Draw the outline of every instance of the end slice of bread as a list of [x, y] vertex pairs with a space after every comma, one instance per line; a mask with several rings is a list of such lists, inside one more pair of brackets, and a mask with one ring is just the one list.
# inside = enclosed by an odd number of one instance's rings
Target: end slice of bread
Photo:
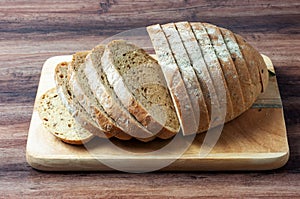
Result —
[[45, 94], [44, 93], [38, 101], [38, 106], [37, 110], [45, 128], [56, 137], [66, 143], [78, 145], [84, 144], [90, 140], [95, 136], [85, 129], [78, 123], [76, 121], [66, 108], [62, 102], [56, 91], [56, 88], [48, 90]]

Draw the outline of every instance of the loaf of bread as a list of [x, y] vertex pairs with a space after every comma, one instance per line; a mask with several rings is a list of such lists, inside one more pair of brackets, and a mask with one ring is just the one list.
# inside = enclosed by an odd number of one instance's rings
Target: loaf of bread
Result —
[[[100, 45], [89, 51], [75, 54], [72, 63], [60, 63], [56, 69], [56, 78], [57, 90], [61, 99], [60, 102], [54, 92], [45, 94], [41, 103], [40, 114], [46, 128], [57, 136], [65, 142], [78, 144], [86, 142], [94, 135], [107, 138], [114, 137], [124, 140], [135, 138], [146, 143], [156, 138], [169, 139], [182, 130], [183, 135], [189, 135], [204, 132], [211, 128], [232, 120], [250, 108], [260, 94], [266, 90], [268, 83], [268, 73], [267, 68], [259, 52], [255, 49], [240, 36], [226, 29], [208, 23], [192, 22], [176, 22], [162, 25], [158, 24], [147, 27], [156, 55], [151, 56], [138, 46], [122, 40], [112, 41], [105, 46]], [[73, 135], [68, 128], [63, 128], [63, 124], [59, 122], [59, 132], [53, 123], [57, 123], [56, 112], [64, 106], [63, 117], [73, 116], [72, 131], [76, 133], [78, 129], [84, 129], [80, 135], [84, 138], [79, 142], [77, 137], [73, 139], [68, 135]], [[45, 99], [52, 102], [48, 107]], [[48, 117], [44, 120], [47, 112], [51, 112]]]
[[[156, 52], [158, 61], [163, 70], [171, 95], [176, 96], [183, 97], [178, 94], [178, 90], [174, 89], [172, 84], [174, 75], [174, 69], [172, 74], [170, 74], [170, 69], [175, 67], [179, 69], [182, 79], [177, 82], [184, 82], [188, 91], [190, 84], [187, 80], [186, 71], [183, 67], [187, 62], [192, 65], [202, 89], [204, 98], [210, 117], [209, 119], [210, 127], [214, 127], [237, 117], [248, 109], [252, 105], [262, 91], [266, 89], [268, 82], [268, 77], [267, 68], [260, 53], [238, 35], [234, 34], [226, 29], [215, 26], [211, 24], [196, 22], [192, 23], [184, 22], [179, 22], [175, 24], [178, 33], [181, 37], [181, 41], [187, 50], [179, 55], [176, 61], [176, 51], [179, 49], [171, 49], [175, 42], [173, 38], [176, 33], [170, 33], [166, 27], [173, 26], [173, 24], [159, 25], [159, 24], [146, 27]], [[186, 111], [186, 101], [181, 104], [173, 97], [173, 102], [176, 107], [178, 118], [182, 117], [182, 112]], [[194, 125], [194, 122], [186, 123], [182, 122], [183, 134], [190, 134], [189, 130], [185, 132], [185, 125]], [[191, 60], [182, 62], [180, 60], [186, 52]], [[191, 133], [200, 133], [209, 129], [203, 128], [195, 132]], [[186, 95], [189, 99], [192, 105], [194, 99], [190, 96]], [[216, 110], [218, 114], [212, 114], [211, 110]], [[200, 123], [207, 121], [200, 117]], [[198, 108], [201, 109], [200, 103]]]

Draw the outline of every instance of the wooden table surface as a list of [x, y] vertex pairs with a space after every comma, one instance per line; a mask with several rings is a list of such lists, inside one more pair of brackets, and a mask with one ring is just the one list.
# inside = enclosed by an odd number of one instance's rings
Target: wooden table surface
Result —
[[[72, 197], [106, 198], [115, 196], [148, 198], [177, 197], [205, 197], [209, 196], [220, 197], [272, 197], [276, 196], [295, 197], [300, 197], [300, 51], [300, 2], [296, 0], [252, 1], [238, 1], [174, 0], [170, 1], [140, 0], [88, 0], [82, 1], [66, 0], [62, 1], [54, 0], [33, 0], [29, 1], [21, 0], [0, 0], [0, 7], [0, 187], [0, 198], [41, 197], [49, 198]], [[290, 149], [290, 159], [285, 167], [277, 170], [257, 172], [203, 172], [132, 174], [113, 172], [108, 173], [92, 172], [58, 173], [39, 172], [31, 168], [26, 162], [25, 153], [27, 135], [43, 61], [52, 56], [73, 53], [81, 50], [90, 49], [103, 39], [125, 30], [157, 23], [173, 22], [181, 20], [210, 22], [230, 29], [242, 35], [262, 53], [268, 55], [273, 61], [276, 71], [283, 104]]]

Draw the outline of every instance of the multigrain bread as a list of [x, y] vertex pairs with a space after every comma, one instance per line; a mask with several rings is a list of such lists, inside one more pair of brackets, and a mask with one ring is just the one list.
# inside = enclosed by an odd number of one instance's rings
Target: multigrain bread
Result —
[[142, 49], [134, 45], [118, 39], [107, 44], [101, 60], [102, 60], [102, 68], [107, 77], [107, 79], [122, 103], [135, 118], [144, 126], [156, 136], [162, 138], [169, 138], [179, 132], [179, 124], [173, 104], [171, 100], [163, 74], [160, 67], [155, 59], [154, 59]]
[[62, 102], [60, 98], [57, 93], [56, 88], [48, 90], [45, 94], [43, 94], [37, 102], [39, 107], [37, 107], [39, 114], [40, 118], [42, 119], [43, 125], [46, 129], [56, 137], [66, 143], [78, 145], [86, 143], [94, 137], [93, 134], [88, 131], [78, 124], [74, 118], [68, 111]]
[[71, 63], [68, 68], [67, 78], [70, 79], [73, 72], [73, 71], [77, 71], [79, 66], [83, 63], [85, 62], [85, 60], [86, 56], [91, 52], [89, 51], [79, 51], [81, 52], [76, 52], [76, 53], [72, 55], [72, 59]]
[[73, 55], [72, 69], [69, 69], [69, 72], [71, 72], [69, 82], [72, 92], [79, 102], [98, 124], [103, 132], [111, 134], [111, 135], [123, 140], [128, 140], [132, 138], [125, 133], [118, 127], [116, 123], [105, 111], [99, 101], [95, 97], [93, 93], [97, 91], [91, 89], [84, 71], [86, 63], [85, 62], [86, 55], [78, 54]]
[[206, 23], [203, 23], [204, 26], [209, 36], [216, 55], [222, 68], [223, 73], [227, 84], [229, 93], [233, 108], [233, 117], [228, 120], [230, 120], [241, 113], [244, 112], [245, 108], [245, 103], [243, 93], [241, 87], [240, 81], [233, 61], [225, 43], [222, 35], [219, 29], [214, 25]]
[[69, 64], [71, 64], [72, 63], [63, 62], [59, 64], [58, 64], [55, 69], [55, 80], [57, 92], [62, 102], [65, 106], [69, 112], [81, 126], [91, 132], [91, 133], [100, 137], [105, 137], [109, 138], [113, 136], [109, 133], [105, 133], [86, 111], [80, 104], [77, 99], [73, 96], [72, 92], [69, 86], [69, 82], [67, 77]]
[[[219, 103], [217, 99], [216, 92], [210, 75], [204, 59], [202, 51], [192, 30], [189, 22], [177, 22], [175, 24], [177, 28], [181, 38], [183, 44], [190, 58], [191, 63], [196, 74], [199, 82], [208, 111], [209, 115], [209, 122], [214, 120], [218, 115], [215, 110], [219, 107]], [[201, 132], [206, 131], [209, 126], [208, 122], [207, 126], [203, 125], [205, 129], [200, 129]]]
[[[190, 60], [189, 56], [187, 53], [179, 33], [178, 32], [176, 27], [174, 23], [168, 23], [170, 24], [165, 24], [161, 26], [163, 31], [167, 38], [174, 57], [179, 69], [186, 88], [190, 98], [195, 115], [196, 122], [198, 123], [198, 129], [194, 133], [202, 131], [207, 129], [209, 124], [209, 115], [207, 107], [204, 99], [202, 90], [199, 82]], [[197, 55], [200, 56], [202, 55]]]
[[176, 62], [171, 50], [167, 39], [164, 33], [159, 24], [156, 25], [148, 26], [147, 29], [154, 48], [157, 56], [158, 61], [161, 67], [169, 89], [175, 108], [180, 124], [182, 131], [184, 135], [188, 135], [194, 133], [198, 130], [198, 121], [196, 121], [195, 115], [193, 109], [192, 103], [191, 102], [183, 80], [181, 76], [179, 68]]
[[114, 91], [113, 87], [108, 81], [106, 75], [103, 71], [101, 62], [103, 57], [104, 50], [104, 46], [98, 46], [93, 49], [91, 53], [87, 58], [83, 67], [83, 71], [87, 78], [89, 85], [94, 92], [94, 95], [102, 106], [105, 111], [116, 123], [121, 129], [129, 135], [134, 137], [142, 141], [148, 141], [152, 140], [156, 137], [137, 121], [129, 112], [121, 102]]

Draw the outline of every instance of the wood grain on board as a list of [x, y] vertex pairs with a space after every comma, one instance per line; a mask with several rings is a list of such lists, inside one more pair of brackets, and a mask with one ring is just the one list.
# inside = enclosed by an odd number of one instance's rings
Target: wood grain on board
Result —
[[[254, 197], [260, 196], [271, 197], [276, 196], [299, 197], [300, 177], [299, 172], [300, 150], [300, 26], [299, 1], [294, 0], [238, 1], [196, 1], [192, 0], [168, 1], [120, 0], [80, 1], [66, 0], [62, 1], [38, 0], [27, 1], [21, 0], [1, 0], [0, 5], [0, 146], [0, 189], [1, 197], [9, 198], [24, 197], [31, 198], [36, 197], [40, 198], [47, 197], [55, 198], [64, 196], [89, 197], [133, 196], [158, 198], [167, 197], [206, 197], [210, 196], [221, 197]], [[202, 172], [135, 174], [82, 172], [70, 173], [46, 173], [35, 171], [26, 163], [25, 152], [28, 131], [42, 66], [47, 58], [58, 55], [71, 54], [76, 51], [90, 49], [104, 39], [122, 31], [155, 23], [164, 23], [185, 20], [210, 22], [230, 29], [244, 37], [262, 53], [270, 57], [274, 65], [279, 88], [283, 105], [290, 151], [290, 158], [286, 166], [278, 170], [261, 172]]]

